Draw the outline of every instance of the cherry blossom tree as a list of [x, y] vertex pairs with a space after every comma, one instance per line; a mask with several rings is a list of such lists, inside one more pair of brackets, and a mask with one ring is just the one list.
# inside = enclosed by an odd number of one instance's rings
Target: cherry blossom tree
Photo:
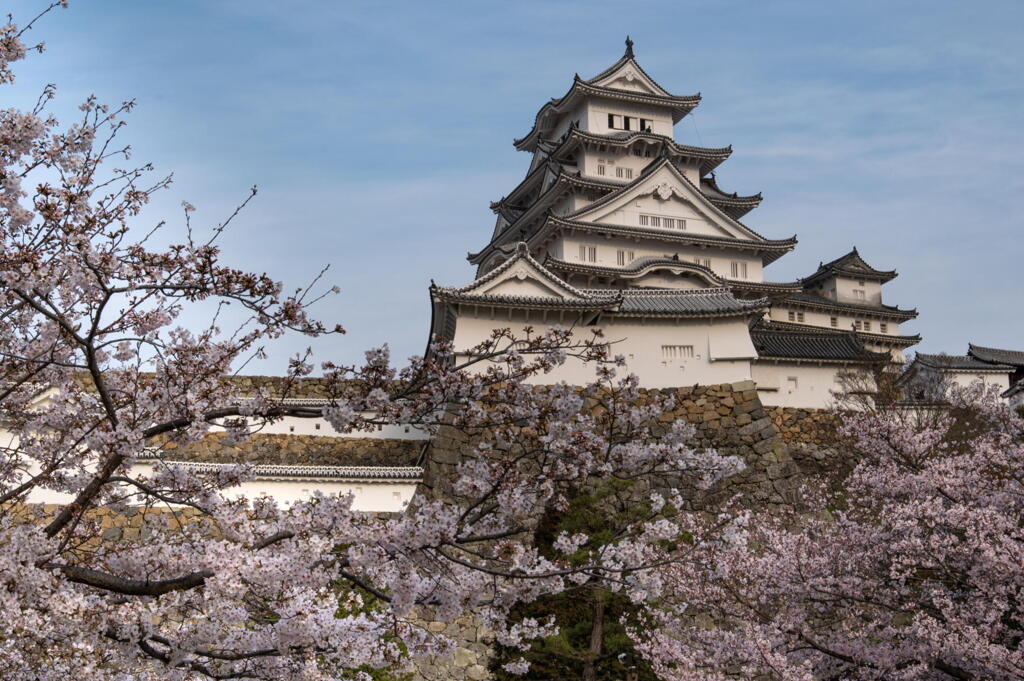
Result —
[[[471, 611], [506, 646], [525, 646], [529, 638], [553, 633], [550, 622], [507, 617], [514, 606], [598, 578], [640, 602], [658, 593], [660, 576], [652, 568], [675, 558], [672, 539], [680, 528], [656, 509], [579, 558], [586, 534], [560, 537], [554, 553], [541, 554], [530, 537], [539, 516], [568, 506], [567, 493], [596, 481], [688, 474], [711, 481], [737, 464], [686, 446], [687, 428], [657, 425], [658, 416], [674, 407], [669, 396], [656, 395], [640, 406], [635, 378], [618, 380], [600, 337], [581, 338], [575, 329], [499, 331], [478, 347], [455, 355], [443, 342], [401, 370], [393, 367], [386, 349], [370, 351], [363, 367], [320, 364], [330, 403], [325, 408], [295, 407], [283, 399], [315, 368], [308, 353], [291, 361], [280, 394], [239, 395], [231, 377], [270, 341], [288, 333], [315, 336], [342, 332], [311, 317], [310, 307], [331, 292], [320, 285], [324, 272], [291, 294], [270, 277], [225, 266], [217, 243], [239, 211], [209, 231], [196, 229], [187, 203], [182, 228], [138, 224], [143, 207], [171, 178], [153, 179], [150, 166], [133, 167], [118, 137], [132, 102], [111, 108], [89, 98], [76, 122], [64, 128], [46, 110], [56, 91], [47, 86], [34, 109], [0, 111], [0, 423], [6, 434], [0, 452], [0, 678], [13, 679], [366, 678], [368, 670], [400, 666], [410, 657], [449, 653], [453, 642], [422, 627], [416, 613], [428, 606], [434, 619], [449, 620]], [[224, 492], [253, 473], [240, 465], [207, 476], [160, 459], [161, 447], [188, 445], [218, 427], [243, 440], [252, 428], [285, 416], [327, 419], [340, 433], [398, 423], [455, 433], [468, 444], [446, 481], [450, 494], [420, 494], [407, 513], [385, 516], [355, 512], [349, 498], [319, 494], [285, 509], [270, 498], [238, 499]], [[134, 540], [102, 541], [98, 512], [124, 513], [165, 508]], [[533, 385], [568, 356], [595, 362], [597, 381], [583, 388]], [[0, 27], [0, 82], [9, 84], [33, 23]], [[152, 473], [140, 476], [132, 464], [143, 454], [159, 457]], [[182, 315], [208, 310], [210, 323], [186, 329]], [[56, 508], [30, 503], [38, 492], [64, 495]], [[526, 663], [513, 660], [506, 668], [522, 672]]]
[[858, 459], [852, 474], [838, 486], [807, 487], [804, 507], [773, 516], [729, 513], [730, 531], [712, 535], [700, 526], [694, 528], [694, 553], [687, 563], [675, 563], [665, 570], [667, 599], [654, 631], [635, 632], [641, 646], [663, 678], [677, 680], [773, 679], [788, 681], [863, 679], [956, 681], [1024, 679], [1024, 436], [1024, 420], [981, 389], [952, 391], [950, 408], [922, 419], [919, 413], [890, 409], [847, 416], [842, 432], [850, 441], [841, 451]]

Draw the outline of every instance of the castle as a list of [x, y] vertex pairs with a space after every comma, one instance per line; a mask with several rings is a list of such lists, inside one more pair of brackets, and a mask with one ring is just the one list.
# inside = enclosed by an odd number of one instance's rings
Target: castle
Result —
[[[897, 274], [870, 266], [855, 249], [796, 282], [766, 281], [765, 268], [796, 247], [797, 237], [768, 239], [741, 220], [763, 200], [760, 194], [740, 195], [721, 189], [714, 170], [732, 154], [732, 147], [706, 148], [676, 142], [672, 127], [701, 103], [700, 95], [671, 95], [641, 68], [627, 37], [625, 55], [607, 69], [587, 81], [576, 76], [566, 94], [542, 105], [528, 134], [514, 142], [516, 149], [533, 154], [525, 179], [492, 206], [497, 221], [488, 244], [467, 257], [477, 268], [476, 279], [465, 286], [431, 286], [433, 337], [449, 340], [462, 353], [487, 339], [495, 328], [567, 326], [582, 335], [599, 327], [611, 355], [622, 355], [643, 386], [657, 388], [754, 380], [765, 405], [825, 408], [844, 387], [843, 377], [853, 370], [902, 365], [904, 350], [920, 341], [920, 336], [901, 334], [900, 325], [916, 317], [916, 311], [883, 304], [882, 287]], [[583, 383], [593, 379], [593, 368], [571, 360], [544, 379]]]

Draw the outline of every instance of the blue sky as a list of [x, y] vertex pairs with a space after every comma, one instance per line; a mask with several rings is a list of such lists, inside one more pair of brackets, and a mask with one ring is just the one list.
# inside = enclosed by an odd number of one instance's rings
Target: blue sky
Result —
[[[27, 105], [46, 81], [59, 85], [58, 114], [69, 114], [89, 92], [110, 103], [133, 97], [139, 102], [124, 136], [140, 159], [176, 176], [174, 187], [153, 203], [143, 219], [177, 218], [184, 198], [198, 207], [197, 219], [216, 224], [256, 183], [261, 193], [224, 241], [228, 261], [298, 286], [325, 263], [342, 293], [320, 306], [319, 316], [347, 327], [349, 334], [314, 346], [321, 358], [355, 362], [368, 347], [388, 342], [398, 358], [422, 352], [429, 322], [428, 281], [460, 285], [473, 277], [464, 255], [484, 245], [494, 224], [488, 205], [521, 180], [530, 159], [510, 142], [528, 131], [539, 105], [569, 88], [574, 71], [589, 78], [621, 57], [624, 35], [632, 34], [639, 63], [667, 89], [680, 94], [703, 93], [703, 105], [675, 128], [678, 141], [735, 149], [717, 174], [721, 187], [744, 194], [762, 191], [766, 201], [744, 220], [770, 238], [798, 235], [798, 248], [768, 268], [768, 278], [789, 281], [856, 246], [871, 265], [901, 272], [885, 289], [886, 301], [921, 311], [905, 329], [925, 336], [920, 351], [964, 353], [967, 343], [1024, 348], [1024, 245], [1020, 239], [1024, 212], [1024, 3], [1015, 0], [968, 3], [947, 1], [711, 1], [325, 2], [254, 0], [180, 0], [176, 2], [72, 1], [70, 8], [46, 18], [31, 37], [47, 41], [48, 52], [21, 65], [17, 87], [5, 90], [5, 105]], [[273, 346], [272, 360], [251, 369], [277, 374], [286, 355], [309, 344], [299, 337]], [[16, 19], [26, 20], [40, 3], [8, 0]]]

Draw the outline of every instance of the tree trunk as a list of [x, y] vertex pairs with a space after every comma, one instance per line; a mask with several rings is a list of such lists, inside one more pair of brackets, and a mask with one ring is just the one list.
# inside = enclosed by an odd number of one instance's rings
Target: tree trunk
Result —
[[588, 654], [585, 660], [583, 674], [583, 681], [596, 681], [596, 662], [602, 653], [605, 603], [604, 594], [600, 592], [595, 592], [595, 599], [593, 605], [593, 612], [592, 627]]

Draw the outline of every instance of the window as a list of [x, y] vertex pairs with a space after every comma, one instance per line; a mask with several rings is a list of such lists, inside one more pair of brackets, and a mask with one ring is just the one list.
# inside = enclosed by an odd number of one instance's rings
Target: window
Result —
[[608, 114], [608, 126], [610, 129], [625, 130], [637, 130], [641, 129], [640, 124], [640, 118], [625, 116], [614, 114]]
[[694, 347], [691, 345], [662, 345], [661, 347], [663, 360], [668, 361], [680, 359], [688, 359], [694, 357]]
[[624, 266], [626, 263], [626, 253], [622, 250], [617, 250], [617, 264], [620, 266]]
[[321, 424], [320, 423], [316, 423], [314, 427], [315, 427], [315, 430], [320, 430], [321, 426]]
[[859, 331], [862, 330], [863, 325], [861, 320], [855, 320], [854, 323], [854, 328]]
[[856, 300], [863, 301], [866, 299], [865, 292], [863, 289], [854, 289], [853, 292], [854, 297]]
[[734, 278], [747, 278], [747, 273], [748, 271], [746, 262], [733, 261], [731, 264], [731, 276]]
[[632, 179], [633, 175], [633, 170], [630, 168], [616, 167], [616, 176], [619, 178]]
[[833, 316], [834, 317], [830, 317], [830, 326], [834, 328], [838, 328], [838, 318]]
[[711, 263], [710, 259], [697, 257], [694, 260], [695, 263], [709, 269], [711, 268]]
[[588, 260], [591, 262], [596, 262], [596, 247], [590, 246], [588, 249]]
[[797, 315], [797, 321], [801, 323], [805, 322], [805, 316], [803, 312], [798, 312]]
[[658, 216], [650, 216], [650, 225], [653, 227], [661, 227], [661, 218]]
[[600, 165], [600, 163], [597, 167], [597, 175], [602, 176], [606, 175], [606, 169], [605, 165]]
[[864, 324], [864, 330], [867, 331], [871, 331], [871, 322], [869, 321], [865, 321]]
[[883, 333], [887, 333], [887, 323], [882, 322], [884, 323], [880, 323], [880, 331]]
[[632, 149], [632, 154], [635, 156], [639, 157], [643, 157], [644, 155], [644, 150], [639, 146], [637, 146]]
[[789, 311], [788, 314], [788, 321], [793, 322], [797, 321], [796, 320], [796, 313], [793, 311]]
[[670, 229], [674, 228], [675, 224], [675, 220], [673, 218], [669, 218], [665, 217], [666, 218], [662, 218], [663, 226]]
[[652, 126], [651, 128], [652, 121], [648, 119], [640, 118], [639, 121], [639, 130], [646, 132], [652, 132]]

